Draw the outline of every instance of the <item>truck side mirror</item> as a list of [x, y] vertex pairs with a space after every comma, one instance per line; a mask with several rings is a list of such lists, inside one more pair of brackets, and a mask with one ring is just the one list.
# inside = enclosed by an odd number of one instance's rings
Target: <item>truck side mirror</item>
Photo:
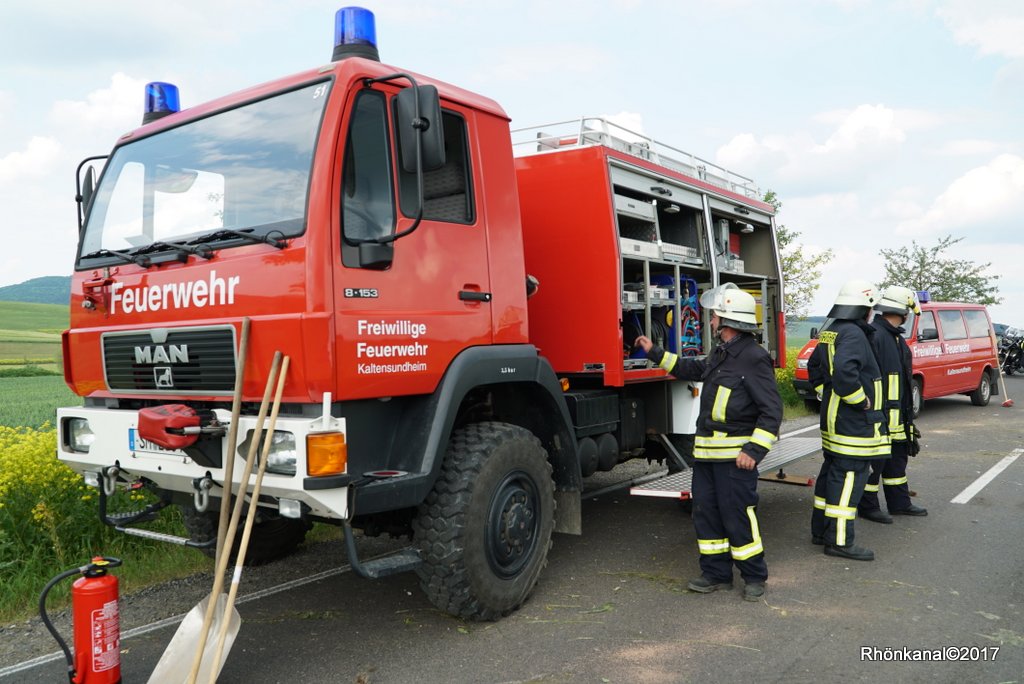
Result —
[[810, 336], [809, 334], [810, 339], [817, 339], [818, 337], [819, 332], [818, 328], [814, 327], [813, 326], [810, 330]]
[[919, 332], [918, 337], [918, 341], [927, 341], [938, 340], [938, 334], [937, 329], [933, 328], [924, 328]]
[[85, 171], [80, 193], [76, 199], [78, 203], [78, 223], [79, 233], [84, 227], [84, 220], [87, 213], [90, 202], [95, 190], [95, 174], [93, 166], [89, 166]]
[[[406, 88], [399, 92], [396, 98], [398, 138], [401, 150], [402, 166], [405, 172], [414, 173], [418, 171], [417, 166], [416, 143], [417, 137], [421, 139], [422, 171], [436, 170], [445, 164], [444, 136], [438, 92], [436, 86], [426, 85]], [[417, 99], [419, 107], [419, 119], [416, 111]]]

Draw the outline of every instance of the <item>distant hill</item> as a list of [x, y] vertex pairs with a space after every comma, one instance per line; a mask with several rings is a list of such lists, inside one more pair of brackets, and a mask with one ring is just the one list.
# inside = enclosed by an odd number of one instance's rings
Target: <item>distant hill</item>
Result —
[[15, 285], [0, 287], [0, 301], [52, 304], [67, 306], [70, 298], [70, 292], [71, 276], [48, 276], [31, 279]]

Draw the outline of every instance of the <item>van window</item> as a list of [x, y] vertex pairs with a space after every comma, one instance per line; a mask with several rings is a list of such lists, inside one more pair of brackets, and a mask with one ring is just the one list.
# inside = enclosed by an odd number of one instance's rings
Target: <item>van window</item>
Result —
[[921, 314], [917, 330], [918, 338], [924, 340], [938, 340], [937, 330], [933, 312], [926, 311]]
[[965, 339], [967, 338], [967, 330], [959, 310], [944, 310], [938, 312], [943, 338], [947, 341]]
[[988, 318], [984, 311], [977, 309], [964, 310], [964, 316], [966, 320], [969, 336], [973, 338], [990, 337], [991, 331]]

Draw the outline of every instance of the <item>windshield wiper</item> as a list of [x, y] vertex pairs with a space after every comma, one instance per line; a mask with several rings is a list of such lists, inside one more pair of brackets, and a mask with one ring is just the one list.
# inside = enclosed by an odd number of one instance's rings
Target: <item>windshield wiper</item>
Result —
[[116, 257], [126, 263], [132, 263], [147, 269], [152, 265], [151, 261], [148, 256], [136, 253], [132, 254], [120, 251], [107, 249], [100, 249], [85, 255], [81, 255], [80, 259], [87, 259], [107, 257]]
[[213, 257], [213, 250], [208, 247], [194, 247], [187, 244], [164, 241], [155, 241], [147, 245], [135, 249], [131, 254], [138, 255], [148, 254], [160, 251], [169, 250], [175, 250], [178, 254], [178, 259], [183, 262], [187, 260], [188, 255], [195, 255], [208, 260]]
[[262, 235], [253, 234], [252, 229], [248, 229], [241, 231], [230, 229], [221, 229], [191, 240], [189, 244], [200, 244], [235, 238], [244, 240], [253, 243], [263, 243], [268, 244], [278, 249], [283, 249], [288, 245], [286, 240], [272, 237], [268, 234]]

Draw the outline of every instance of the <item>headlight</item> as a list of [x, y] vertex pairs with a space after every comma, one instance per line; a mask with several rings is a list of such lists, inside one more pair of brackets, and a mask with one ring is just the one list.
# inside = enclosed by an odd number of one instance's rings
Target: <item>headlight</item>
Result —
[[808, 366], [808, 359], [797, 359], [796, 366], [799, 369], [807, 370]]
[[[275, 430], [272, 435], [267, 461], [266, 472], [291, 476], [296, 474], [297, 466], [296, 441], [293, 433]], [[248, 454], [249, 446], [253, 438], [253, 431], [249, 430], [246, 438], [239, 446], [237, 450], [240, 457], [245, 458]], [[257, 460], [262, 453], [263, 445], [261, 442], [257, 455]]]
[[88, 453], [91, 445], [95, 440], [95, 436], [89, 426], [88, 420], [84, 418], [69, 418], [66, 423], [66, 436], [67, 446], [77, 452]]

